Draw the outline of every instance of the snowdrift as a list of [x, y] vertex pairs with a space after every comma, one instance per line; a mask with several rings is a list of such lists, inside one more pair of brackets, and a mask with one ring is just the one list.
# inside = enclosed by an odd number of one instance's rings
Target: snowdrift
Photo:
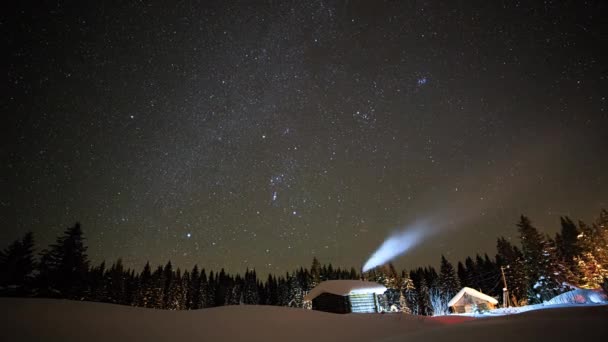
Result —
[[539, 310], [516, 315], [478, 319], [466, 317], [437, 317], [429, 318], [400, 314], [354, 314], [340, 315], [300, 309], [264, 306], [233, 306], [191, 311], [168, 311], [121, 306], [111, 304], [45, 299], [0, 298], [0, 327], [3, 341], [232, 341], [454, 341], [488, 340], [497, 341], [516, 340], [520, 342], [545, 340], [560, 341], [595, 339], [608, 335], [608, 306], [599, 305]]
[[576, 290], [569, 291], [559, 295], [546, 302], [545, 301], [545, 305], [568, 304], [599, 304], [604, 303], [608, 304], [608, 295], [601, 289], [574, 289]]

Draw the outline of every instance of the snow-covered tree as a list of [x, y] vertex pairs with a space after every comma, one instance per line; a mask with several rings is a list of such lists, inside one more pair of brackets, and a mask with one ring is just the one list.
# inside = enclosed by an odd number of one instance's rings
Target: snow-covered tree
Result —
[[529, 304], [541, 303], [552, 298], [563, 290], [562, 283], [563, 276], [558, 269], [556, 260], [554, 243], [544, 238], [532, 224], [528, 218], [522, 215], [518, 224], [522, 247], [522, 253], [524, 257], [524, 269], [526, 276], [528, 300]]
[[303, 305], [303, 298], [304, 296], [302, 287], [297, 278], [295, 274], [291, 274], [293, 275], [288, 276], [288, 290], [289, 292], [287, 305], [291, 307], [296, 307], [301, 308]]
[[430, 290], [426, 283], [426, 279], [422, 277], [419, 288], [417, 289], [418, 307], [418, 314], [423, 315], [432, 315], [433, 313], [432, 305], [430, 295]]
[[[402, 296], [400, 298], [401, 309], [405, 312], [403, 307], [407, 307], [407, 312], [409, 313], [418, 314], [417, 309], [417, 295], [413, 280], [408, 276], [407, 277], [407, 272], [403, 271], [401, 278], [401, 292]], [[404, 302], [401, 301], [403, 297]]]
[[434, 288], [429, 291], [429, 299], [432, 309], [432, 315], [437, 316], [442, 315], [446, 315], [449, 313], [448, 309], [448, 303], [452, 297], [442, 291], [438, 288]]

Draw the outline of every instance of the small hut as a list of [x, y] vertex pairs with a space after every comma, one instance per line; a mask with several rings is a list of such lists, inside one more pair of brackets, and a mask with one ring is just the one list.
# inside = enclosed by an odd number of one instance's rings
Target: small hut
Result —
[[494, 309], [499, 302], [494, 298], [468, 287], [465, 287], [455, 295], [448, 303], [448, 307], [451, 308], [453, 313], [469, 313], [474, 312], [476, 308], [479, 310], [484, 311]]
[[308, 306], [315, 310], [336, 313], [371, 313], [379, 311], [377, 296], [383, 294], [387, 289], [383, 285], [373, 282], [354, 280], [329, 280], [321, 283], [310, 291], [304, 298], [305, 306], [308, 301]]

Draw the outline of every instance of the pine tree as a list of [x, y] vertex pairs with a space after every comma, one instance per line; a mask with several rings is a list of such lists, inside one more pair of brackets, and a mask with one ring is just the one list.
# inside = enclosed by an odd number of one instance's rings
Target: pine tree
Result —
[[202, 306], [205, 307], [212, 307], [216, 306], [216, 290], [217, 286], [216, 285], [217, 281], [213, 271], [211, 271], [210, 270], [209, 277], [206, 288], [206, 296], [202, 298], [206, 298], [206, 306]]
[[497, 254], [496, 258], [499, 263], [499, 266], [503, 266], [508, 289], [512, 300], [514, 304], [518, 304], [522, 300], [527, 298], [527, 287], [526, 277], [524, 271], [523, 255], [519, 249], [508, 241], [503, 237], [497, 239]]
[[139, 287], [139, 277], [136, 275], [134, 270], [127, 270], [125, 273], [124, 301], [124, 304], [132, 306], [136, 305], [136, 292]]
[[461, 286], [466, 286], [467, 274], [466, 269], [464, 265], [460, 260], [457, 265], [457, 275]]
[[88, 300], [99, 302], [103, 302], [107, 300], [107, 294], [105, 280], [105, 274], [106, 270], [105, 261], [103, 261], [100, 265], [91, 269], [88, 275], [88, 284], [89, 290], [87, 296]]
[[111, 267], [105, 276], [107, 285], [106, 286], [108, 292], [108, 296], [107, 301], [111, 303], [121, 304], [125, 304], [125, 273], [124, 268], [122, 264], [122, 259], [119, 258]]
[[7, 247], [4, 251], [0, 252], [0, 288], [4, 288], [4, 294], [22, 296], [29, 294], [33, 275], [34, 267], [33, 251], [34, 247], [33, 233], [27, 232], [21, 240], [17, 240]]
[[441, 258], [441, 262], [439, 280], [439, 290], [448, 300], [452, 298], [460, 289], [460, 285], [453, 266], [442, 254]]
[[583, 288], [593, 289], [601, 287], [604, 280], [608, 275], [608, 271], [597, 261], [592, 253], [588, 252], [584, 252], [583, 254], [574, 258], [576, 265], [576, 274], [580, 277], [577, 285]]
[[471, 257], [467, 257], [465, 260], [466, 277], [465, 282], [461, 285], [466, 286], [475, 289], [480, 289], [480, 286], [478, 280], [478, 273], [477, 268], [475, 262]]
[[527, 299], [530, 304], [540, 303], [542, 300], [539, 293], [539, 287], [546, 285], [542, 283], [544, 279], [543, 260], [545, 259], [544, 252], [544, 242], [542, 236], [532, 224], [528, 218], [522, 215], [518, 224], [517, 224], [522, 246], [522, 253], [524, 258], [523, 262], [526, 279]]
[[580, 259], [580, 255], [582, 254], [581, 242], [579, 240], [580, 233], [575, 224], [567, 217], [560, 217], [561, 227], [561, 234], [556, 234], [555, 242], [557, 249], [558, 257], [560, 260], [568, 269], [569, 276], [567, 280], [575, 284], [580, 276], [575, 274], [579, 271], [578, 263], [575, 259]]
[[540, 303], [550, 299], [566, 290], [565, 282], [569, 276], [567, 267], [558, 260], [558, 255], [556, 242], [548, 237], [543, 237], [532, 225], [527, 217], [522, 216], [518, 225], [522, 246], [522, 253], [524, 257], [524, 269], [526, 276], [528, 300], [529, 304]]
[[163, 287], [162, 288], [162, 309], [168, 309], [171, 307], [172, 297], [172, 292], [171, 292], [174, 274], [173, 273], [172, 265], [170, 261], [168, 261], [164, 268], [162, 272]]
[[249, 271], [248, 269], [245, 274], [244, 285], [243, 294], [244, 292], [244, 304], [255, 305], [259, 304], [259, 293], [257, 277], [255, 270]]
[[293, 275], [288, 276], [288, 301], [287, 305], [291, 307], [296, 307], [300, 308], [303, 307], [303, 296], [304, 298], [303, 290], [295, 274], [291, 274]]
[[425, 315], [429, 316], [433, 315], [433, 310], [430, 295], [430, 290], [428, 286], [425, 278], [423, 277], [420, 282], [420, 285], [417, 292], [418, 304], [418, 315]]
[[136, 305], [141, 307], [152, 308], [154, 307], [154, 303], [153, 299], [154, 295], [154, 281], [152, 276], [151, 269], [149, 262], [146, 262], [143, 270], [140, 275], [139, 287], [136, 292], [136, 297], [135, 301]]
[[316, 287], [321, 281], [321, 266], [319, 262], [316, 257], [313, 257], [313, 259], [310, 272], [312, 280], [310, 285], [312, 289], [313, 288]]
[[88, 269], [88, 261], [86, 253], [87, 248], [84, 244], [83, 234], [80, 225], [78, 222], [75, 226], [67, 229], [62, 236], [58, 237], [55, 244], [51, 245], [49, 249], [42, 252], [37, 282], [41, 296], [57, 296], [72, 299], [81, 299], [86, 292], [86, 285]]
[[403, 270], [401, 278], [401, 291], [400, 302], [401, 312], [417, 314], [419, 313], [414, 311], [417, 305], [416, 291], [412, 278], [408, 277], [406, 272]]
[[291, 297], [289, 284], [288, 280], [290, 277], [289, 273], [287, 273], [286, 278], [280, 277], [277, 281], [277, 305], [282, 306], [288, 306], [291, 300]]
[[185, 288], [183, 285], [183, 281], [181, 272], [179, 268], [171, 276], [172, 279], [169, 285], [168, 293], [166, 293], [166, 304], [165, 308], [169, 310], [183, 310], [185, 303]]
[[205, 269], [202, 269], [200, 273], [199, 290], [200, 296], [199, 294], [199, 299], [198, 308], [206, 308], [210, 306], [209, 303], [210, 303], [209, 286], [207, 278]]
[[271, 305], [279, 305], [278, 286], [277, 280], [273, 275], [269, 274], [267, 279], [265, 288], [267, 293], [266, 298], [266, 303], [264, 304]]
[[198, 269], [198, 265], [195, 265], [192, 270], [188, 284], [186, 295], [186, 309], [191, 310], [201, 309], [201, 276]]

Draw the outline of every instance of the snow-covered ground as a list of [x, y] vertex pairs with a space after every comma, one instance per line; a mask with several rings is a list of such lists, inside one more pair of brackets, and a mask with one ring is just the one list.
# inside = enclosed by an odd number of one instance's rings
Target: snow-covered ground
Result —
[[488, 340], [493, 341], [565, 341], [599, 339], [608, 335], [608, 305], [561, 306], [500, 317], [478, 318], [451, 316], [428, 318], [399, 314], [359, 314], [341, 315], [298, 309], [264, 306], [233, 306], [191, 311], [167, 311], [129, 307], [109, 304], [45, 299], [0, 298], [0, 340], [5, 341], [238, 341], [464, 341]]

